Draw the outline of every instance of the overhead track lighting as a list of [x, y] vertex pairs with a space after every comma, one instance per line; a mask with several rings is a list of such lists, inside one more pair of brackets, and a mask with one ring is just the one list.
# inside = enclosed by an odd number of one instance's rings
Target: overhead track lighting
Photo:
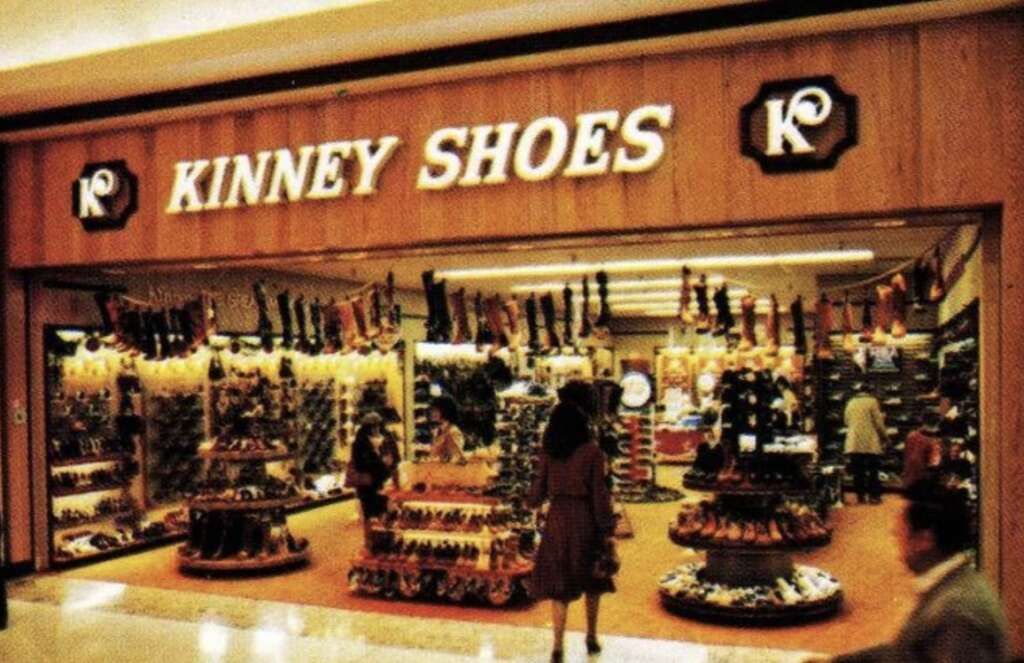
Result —
[[436, 277], [454, 280], [484, 280], [557, 275], [566, 277], [586, 275], [602, 271], [610, 274], [619, 273], [674, 271], [686, 266], [694, 270], [714, 268], [744, 268], [865, 262], [875, 259], [873, 251], [864, 249], [763, 254], [713, 256], [600, 262], [594, 263], [560, 263], [465, 269], [439, 270]]

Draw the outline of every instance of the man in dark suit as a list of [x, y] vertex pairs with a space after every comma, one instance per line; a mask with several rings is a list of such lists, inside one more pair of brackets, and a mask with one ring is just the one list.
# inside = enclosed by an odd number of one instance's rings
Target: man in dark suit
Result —
[[907, 503], [897, 525], [904, 562], [917, 576], [918, 604], [893, 642], [835, 658], [835, 663], [950, 663], [964, 661], [975, 663], [1002, 663], [1008, 660], [1005, 620], [998, 598], [983, 577], [974, 570], [971, 559], [963, 552], [971, 542], [970, 510], [963, 492], [949, 489], [932, 480], [917, 482], [906, 491]]

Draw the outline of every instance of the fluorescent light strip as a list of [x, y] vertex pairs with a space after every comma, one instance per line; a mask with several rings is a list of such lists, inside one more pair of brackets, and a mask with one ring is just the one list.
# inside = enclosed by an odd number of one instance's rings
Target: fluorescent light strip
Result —
[[593, 263], [561, 263], [542, 265], [526, 265], [502, 267], [446, 270], [437, 271], [436, 277], [456, 280], [471, 280], [504, 279], [534, 276], [565, 275], [582, 275], [604, 271], [608, 273], [672, 271], [686, 266], [692, 269], [719, 268], [744, 268], [769, 266], [866, 262], [874, 259], [874, 252], [862, 249], [784, 253], [772, 255], [763, 254], [691, 257], [684, 260], [679, 258], [617, 261]]
[[[675, 288], [677, 293], [682, 284], [682, 278], [670, 278], [666, 279], [635, 279], [619, 280], [611, 279], [608, 284], [609, 292], [652, 289], [659, 288]], [[511, 287], [511, 293], [526, 294], [533, 292], [560, 291], [565, 288], [566, 282], [545, 282], [532, 284], [518, 284]], [[720, 275], [712, 275], [707, 278], [707, 285], [716, 287], [725, 282], [725, 278]], [[574, 293], [582, 293], [582, 285], [577, 279], [568, 284]], [[597, 293], [597, 285], [591, 280], [591, 294]], [[697, 278], [693, 277], [692, 283], [697, 284]]]

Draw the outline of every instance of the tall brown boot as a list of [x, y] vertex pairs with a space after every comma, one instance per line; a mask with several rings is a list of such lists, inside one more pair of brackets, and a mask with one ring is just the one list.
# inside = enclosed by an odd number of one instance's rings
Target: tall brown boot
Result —
[[505, 300], [503, 304], [503, 309], [507, 320], [507, 324], [509, 345], [512, 349], [516, 349], [520, 346], [522, 338], [521, 327], [519, 321], [520, 311], [518, 302], [515, 296]]
[[591, 336], [592, 324], [590, 317], [590, 308], [589, 310], [590, 296], [589, 281], [587, 275], [582, 278], [582, 290], [583, 302], [581, 310], [581, 320], [579, 334], [579, 339], [585, 339]]
[[767, 355], [772, 356], [777, 355], [781, 344], [780, 339], [780, 331], [781, 327], [780, 320], [779, 305], [776, 297], [773, 293], [770, 297], [770, 309], [766, 321], [767, 343]]
[[465, 289], [461, 288], [449, 295], [449, 297], [454, 319], [454, 329], [452, 339], [452, 344], [460, 344], [468, 342], [471, 338], [469, 328], [468, 314], [465, 299]]
[[945, 296], [946, 292], [943, 271], [943, 262], [940, 247], [936, 246], [930, 262], [933, 280], [929, 293], [929, 301], [933, 302], [938, 302]]
[[684, 328], [692, 326], [695, 319], [693, 314], [690, 309], [692, 297], [691, 272], [685, 265], [682, 270], [679, 305], [679, 313], [681, 322]]
[[891, 283], [893, 307], [892, 334], [893, 338], [902, 338], [906, 336], [907, 332], [906, 321], [907, 299], [907, 283], [902, 273], [897, 273], [892, 278]]
[[833, 325], [833, 308], [832, 303], [826, 294], [822, 293], [817, 305], [816, 310], [815, 340], [816, 346], [815, 356], [819, 359], [827, 360], [833, 357], [829, 338]]
[[849, 299], [849, 293], [846, 292], [844, 298], [842, 319], [843, 327], [843, 347], [846, 352], [852, 353], [856, 348], [856, 337], [854, 331], [854, 311]]
[[506, 347], [509, 343], [508, 335], [506, 331], [502, 313], [501, 298], [496, 295], [485, 299], [485, 311], [488, 324], [492, 331], [494, 338], [494, 344], [498, 347]]
[[711, 329], [711, 318], [709, 301], [707, 292], [708, 288], [706, 281], [706, 275], [701, 274], [697, 285], [693, 288], [696, 298], [698, 306], [698, 314], [696, 320], [696, 332], [699, 334], [707, 334]]
[[874, 330], [872, 336], [872, 343], [876, 345], [884, 345], [887, 340], [892, 321], [893, 291], [891, 287], [884, 285], [877, 285], [876, 290], [878, 301]]
[[755, 333], [756, 319], [755, 308], [756, 302], [755, 298], [748, 294], [741, 298], [741, 339], [739, 343], [738, 349], [742, 351], [749, 350], [756, 345], [756, 331]]

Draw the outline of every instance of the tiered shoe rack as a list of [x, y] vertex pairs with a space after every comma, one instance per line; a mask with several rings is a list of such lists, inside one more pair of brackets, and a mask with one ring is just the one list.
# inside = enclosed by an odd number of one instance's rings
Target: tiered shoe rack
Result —
[[707, 550], [706, 561], [685, 564], [665, 574], [658, 583], [662, 604], [674, 613], [703, 620], [751, 624], [796, 623], [833, 615], [841, 608], [843, 593], [837, 580], [825, 571], [793, 562], [793, 554], [830, 543], [830, 532], [816, 513], [804, 503], [811, 487], [807, 472], [813, 456], [806, 454], [767, 454], [759, 461], [744, 457], [733, 467], [710, 475], [692, 470], [683, 479], [688, 489], [712, 492], [715, 499], [684, 505], [676, 522], [670, 524], [669, 538], [679, 546]]
[[179, 567], [184, 571], [211, 574], [219, 574], [276, 570], [302, 564], [309, 560], [308, 541], [294, 538], [287, 528], [285, 509], [297, 503], [297, 488], [289, 480], [268, 475], [267, 464], [295, 462], [293, 455], [286, 447], [261, 444], [221, 445], [216, 443], [211, 447], [200, 450], [200, 455], [208, 463], [205, 484], [189, 502], [190, 524], [188, 542], [178, 550]]
[[[821, 463], [826, 464], [842, 463], [846, 429], [844, 421], [845, 406], [859, 383], [866, 384], [879, 401], [885, 420], [888, 434], [892, 444], [882, 462], [883, 487], [887, 489], [899, 489], [903, 455], [902, 443], [906, 436], [918, 426], [921, 408], [932, 405], [937, 398], [938, 363], [933, 351], [933, 335], [929, 333], [910, 333], [904, 338], [890, 342], [898, 349], [900, 359], [897, 369], [890, 372], [862, 370], [854, 360], [854, 354], [842, 348], [842, 334], [833, 334], [831, 340], [834, 357], [830, 359], [816, 359], [814, 363], [816, 390], [817, 429], [821, 446]], [[871, 345], [860, 344], [855, 352], [865, 349], [871, 353]]]
[[639, 409], [621, 407], [620, 414], [619, 443], [619, 456], [611, 462], [612, 490], [617, 499], [627, 502], [638, 501], [646, 501], [656, 484], [656, 466], [653, 433], [653, 406], [649, 405]]
[[428, 491], [424, 492], [396, 492], [389, 495], [389, 510], [385, 516], [373, 523], [369, 548], [353, 560], [348, 578], [350, 591], [387, 598], [436, 598], [456, 602], [472, 601], [499, 607], [526, 595], [524, 581], [532, 571], [533, 564], [520, 554], [514, 510], [496, 498], [451, 492]]

